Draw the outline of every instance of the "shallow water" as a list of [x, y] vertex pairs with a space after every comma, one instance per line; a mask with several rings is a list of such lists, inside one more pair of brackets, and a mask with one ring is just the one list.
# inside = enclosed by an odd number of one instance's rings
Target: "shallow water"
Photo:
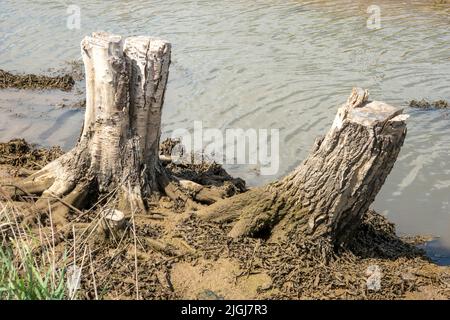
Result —
[[45, 91], [32, 91], [12, 89], [0, 90], [0, 141], [6, 141], [18, 137], [23, 138], [30, 142], [45, 145], [58, 145], [67, 150], [71, 148], [76, 142], [81, 130], [80, 124], [83, 122], [84, 113], [78, 109], [66, 106], [76, 102], [76, 97], [71, 93], [65, 93], [57, 90]]
[[[243, 177], [252, 185], [262, 184], [283, 175], [294, 167], [306, 156], [314, 138], [328, 129], [339, 105], [344, 102], [354, 85], [370, 88], [372, 98], [400, 106], [412, 99], [450, 99], [450, 4], [433, 5], [433, 1], [376, 1], [381, 9], [381, 30], [369, 30], [366, 26], [370, 1], [336, 0], [323, 1], [231, 0], [226, 2], [177, 0], [153, 1], [77, 1], [81, 10], [81, 30], [71, 30], [66, 27], [68, 1], [23, 1], [0, 0], [0, 68], [24, 72], [39, 72], [79, 57], [79, 43], [83, 36], [95, 30], [105, 30], [125, 35], [146, 34], [167, 38], [173, 45], [173, 60], [163, 116], [164, 136], [181, 127], [192, 128], [194, 120], [202, 120], [205, 128], [280, 128], [280, 171], [274, 176], [260, 176], [252, 166], [228, 166], [232, 173]], [[440, 261], [448, 261], [450, 245], [450, 110], [422, 111], [406, 108], [410, 116], [407, 139], [398, 161], [376, 201], [374, 207], [396, 223], [400, 233], [433, 235], [442, 237], [431, 248]], [[17, 93], [1, 91], [0, 96], [0, 140], [21, 136], [44, 145], [59, 144], [67, 148], [74, 144], [81, 128], [82, 112], [67, 108], [54, 108], [60, 93], [44, 98], [32, 98], [45, 93]], [[14, 112], [24, 114], [20, 117], [12, 116]]]

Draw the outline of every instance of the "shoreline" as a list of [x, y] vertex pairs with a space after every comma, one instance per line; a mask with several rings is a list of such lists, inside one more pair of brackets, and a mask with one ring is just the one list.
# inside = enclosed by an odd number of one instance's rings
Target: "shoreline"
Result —
[[[291, 239], [290, 243], [269, 243], [259, 239], [242, 238], [235, 240], [227, 239], [228, 226], [224, 229], [217, 225], [200, 221], [188, 209], [184, 209], [163, 195], [159, 200], [154, 200], [148, 216], [136, 217], [137, 235], [140, 244], [138, 248], [134, 248], [132, 237], [118, 242], [100, 236], [95, 232], [88, 238], [82, 230], [91, 230], [98, 219], [85, 217], [79, 222], [75, 214], [69, 223], [76, 228], [57, 234], [57, 243], [53, 250], [58, 257], [58, 268], [67, 268], [68, 262], [63, 259], [64, 252], [74, 245], [72, 232], [77, 233], [76, 240], [81, 246], [75, 249], [79, 257], [87, 247], [95, 248], [91, 263], [94, 271], [97, 286], [105, 286], [105, 299], [134, 298], [135, 271], [133, 266], [136, 258], [139, 265], [138, 277], [141, 299], [194, 299], [198, 298], [267, 299], [437, 299], [450, 298], [450, 291], [443, 286], [450, 277], [450, 267], [437, 266], [424, 255], [424, 251], [414, 246], [420, 238], [413, 237], [407, 241], [395, 235], [395, 226], [373, 210], [369, 212], [353, 241], [341, 249], [326, 266], [317, 259], [317, 253], [311, 252], [301, 239]], [[62, 153], [59, 148], [45, 149], [35, 149], [22, 140], [17, 140], [10, 144], [1, 144], [2, 156], [0, 162], [2, 182], [9, 175], [10, 182], [29, 174]], [[171, 169], [176, 171], [178, 175], [205, 180], [212, 173], [222, 172], [222, 176], [235, 186], [229, 196], [238, 192], [243, 192], [245, 187], [237, 187], [236, 180], [219, 167], [211, 170], [210, 163], [195, 167], [174, 165]], [[376, 266], [382, 270], [381, 289], [372, 292], [364, 289], [370, 267]], [[81, 281], [80, 298], [93, 299], [92, 275], [85, 273]], [[8, 210], [17, 214], [19, 220], [27, 205], [14, 209], [15, 204], [2, 197], [2, 213]], [[169, 152], [174, 143], [162, 143], [161, 154]], [[46, 234], [52, 230], [46, 227], [29, 231]], [[46, 250], [35, 252], [37, 259], [44, 259]], [[97, 217], [102, 207], [94, 208]], [[2, 230], [3, 237], [9, 231]], [[292, 260], [293, 251], [296, 258]]]

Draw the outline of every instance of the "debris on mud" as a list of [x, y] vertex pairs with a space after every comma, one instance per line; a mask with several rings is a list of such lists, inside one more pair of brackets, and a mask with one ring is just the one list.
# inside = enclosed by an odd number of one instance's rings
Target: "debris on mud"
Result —
[[[278, 299], [450, 299], [450, 268], [433, 265], [421, 249], [396, 235], [394, 224], [374, 211], [368, 211], [363, 222], [352, 241], [334, 252], [326, 263], [315, 245], [295, 234], [282, 242], [270, 242], [263, 239], [245, 238], [230, 239], [227, 235], [232, 225], [221, 225], [203, 221], [196, 217], [195, 210], [174, 211], [169, 197], [163, 196], [151, 204], [147, 213], [128, 217], [120, 238], [105, 238], [97, 231], [103, 215], [111, 204], [101, 202], [89, 209], [90, 213], [82, 216], [78, 213], [71, 215], [64, 231], [52, 229], [51, 214], [45, 219], [38, 219], [39, 227], [34, 231], [43, 239], [55, 237], [55, 247], [40, 244], [34, 251], [37, 259], [44, 259], [50, 254], [55, 255], [58, 269], [77, 264], [82, 270], [80, 287], [76, 297], [82, 299]], [[34, 149], [23, 140], [15, 140], [0, 145], [1, 163], [17, 166], [27, 165], [27, 159], [35, 157], [41, 165], [52, 160], [57, 153], [41, 150], [33, 156]], [[215, 183], [234, 180], [219, 165], [179, 164], [168, 161], [166, 167], [180, 177], [194, 178], [198, 183], [211, 180]], [[14, 211], [14, 204], [2, 198], [0, 193], [0, 205], [10, 208], [1, 211], [0, 222], [2, 226], [4, 214], [15, 214], [20, 219], [19, 210]], [[176, 141], [168, 140], [161, 144], [161, 155], [168, 156]], [[0, 234], [1, 245], [9, 245], [12, 233], [5, 229]], [[14, 234], [26, 237], [24, 230], [14, 230]], [[7, 229], [18, 226], [5, 224]], [[4, 158], [5, 154], [13, 158]]]
[[413, 108], [428, 109], [446, 109], [450, 108], [450, 103], [444, 100], [439, 100], [432, 102], [431, 102], [424, 99], [420, 100], [412, 100], [409, 102], [409, 106]]
[[30, 89], [59, 89], [64, 91], [68, 91], [72, 89], [75, 84], [75, 81], [72, 76], [68, 74], [60, 76], [52, 76], [29, 74], [13, 74], [4, 70], [0, 70], [0, 89], [7, 88]]
[[[337, 252], [329, 263], [324, 264], [317, 252], [311, 249], [314, 245], [303, 240], [294, 238], [282, 243], [271, 243], [258, 239], [245, 238], [232, 241], [226, 237], [227, 231], [215, 225], [207, 224], [192, 218], [177, 228], [183, 235], [183, 239], [198, 252], [202, 252], [204, 259], [213, 260], [230, 258], [238, 260], [244, 275], [265, 273], [271, 277], [271, 286], [259, 289], [259, 298], [286, 299], [401, 299], [406, 293], [416, 291], [419, 287], [431, 283], [437, 286], [441, 286], [438, 275], [434, 274], [431, 278], [420, 273], [426, 268], [431, 271], [435, 266], [430, 264], [423, 251], [405, 242], [396, 236], [394, 226], [382, 216], [373, 211], [369, 211], [355, 238], [348, 245]], [[382, 271], [381, 288], [373, 291], [367, 289], [367, 268], [374, 265], [378, 266]], [[402, 279], [410, 272], [414, 272], [414, 280]], [[440, 289], [449, 297], [450, 289], [444, 285]]]
[[160, 144], [160, 155], [162, 156], [163, 164], [170, 174], [182, 179], [190, 180], [203, 186], [216, 187], [221, 187], [224, 189], [226, 196], [231, 196], [246, 191], [245, 181], [240, 178], [234, 178], [225, 171], [221, 165], [213, 161], [204, 160], [200, 161], [171, 161], [172, 151], [180, 144], [180, 140], [167, 138]]
[[49, 68], [47, 71], [52, 75], [53, 75], [57, 76], [62, 74], [69, 75], [76, 81], [80, 81], [84, 79], [85, 78], [85, 74], [84, 65], [82, 59], [80, 58], [81, 59], [70, 60], [66, 61], [62, 67], [53, 68]]
[[16, 167], [20, 167], [32, 170], [40, 169], [48, 163], [54, 160], [63, 154], [63, 150], [59, 147], [43, 148], [39, 148], [34, 145], [28, 143], [23, 139], [14, 139], [5, 143], [0, 143], [0, 165], [8, 165]]

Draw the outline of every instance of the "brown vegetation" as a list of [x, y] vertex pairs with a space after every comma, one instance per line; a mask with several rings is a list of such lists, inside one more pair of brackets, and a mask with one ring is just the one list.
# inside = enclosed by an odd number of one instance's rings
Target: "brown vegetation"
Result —
[[0, 89], [8, 88], [29, 89], [59, 89], [67, 91], [71, 90], [75, 84], [74, 78], [70, 75], [56, 76], [52, 76], [29, 74], [14, 74], [0, 69]]

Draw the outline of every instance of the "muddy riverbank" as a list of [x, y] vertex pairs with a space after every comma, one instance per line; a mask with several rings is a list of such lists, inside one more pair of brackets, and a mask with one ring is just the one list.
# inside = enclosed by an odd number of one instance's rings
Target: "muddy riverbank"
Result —
[[[34, 255], [44, 261], [50, 250], [55, 254], [58, 268], [66, 268], [70, 265], [81, 265], [81, 286], [76, 297], [84, 299], [102, 298], [107, 299], [183, 299], [422, 299], [450, 299], [450, 268], [438, 266], [431, 262], [416, 245], [424, 240], [419, 237], [399, 238], [395, 232], [395, 226], [377, 212], [369, 211], [355, 238], [333, 255], [329, 262], [324, 263], [319, 253], [311, 250], [314, 246], [301, 239], [294, 239], [281, 243], [269, 243], [262, 239], [241, 238], [232, 240], [226, 236], [230, 227], [203, 222], [197, 219], [194, 212], [163, 196], [158, 199], [154, 199], [147, 214], [128, 218], [128, 226], [120, 239], [105, 238], [97, 229], [100, 215], [106, 204], [92, 206], [88, 215], [72, 214], [65, 232], [51, 227], [51, 214], [42, 216], [37, 226], [31, 229], [32, 236], [19, 232], [24, 237], [36, 237], [42, 239], [53, 236], [56, 240], [54, 248], [43, 243], [34, 247]], [[13, 185], [16, 181], [60, 154], [60, 148], [46, 149], [34, 148], [21, 139], [0, 145], [2, 155], [0, 159], [1, 185]], [[210, 188], [224, 188], [231, 191], [226, 196], [245, 191], [243, 181], [233, 178], [217, 165], [205, 163], [201, 166], [177, 165], [172, 164], [170, 170], [202, 181], [210, 180]], [[0, 223], [14, 217], [18, 222], [34, 201], [28, 197], [28, 204], [21, 204], [20, 208], [2, 191]], [[11, 232], [18, 231], [19, 225], [1, 228], [2, 243], [14, 249], [15, 245]], [[162, 146], [162, 153], [169, 151], [172, 144], [166, 141]], [[372, 279], [379, 280], [380, 286], [370, 286]]]
[[[115, 0], [115, 10], [107, 10], [108, 3], [92, 6], [91, 1], [81, 0], [78, 5], [83, 9], [80, 29], [71, 30], [66, 27], [66, 6], [45, 0], [34, 3], [3, 0], [0, 15], [0, 28], [12, 31], [1, 34], [0, 68], [15, 74], [45, 74], [50, 66], [60, 70], [66, 61], [80, 59], [79, 43], [83, 36], [95, 30], [103, 30], [125, 35], [145, 34], [167, 39], [173, 44], [174, 50], [162, 122], [163, 138], [171, 136], [174, 129], [192, 130], [195, 121], [202, 121], [203, 128], [225, 129], [278, 129], [280, 134], [280, 170], [274, 175], [266, 176], [259, 174], [258, 166], [226, 164], [225, 168], [230, 174], [244, 178], [249, 186], [259, 186], [283, 176], [305, 158], [313, 140], [328, 129], [334, 115], [331, 111], [342, 102], [342, 98], [354, 84], [369, 88], [372, 95], [392, 105], [402, 107], [410, 116], [406, 141], [393, 171], [375, 201], [374, 208], [396, 224], [400, 234], [430, 234], [438, 237], [432, 254], [444, 264], [450, 260], [450, 188], [448, 152], [450, 145], [449, 109], [424, 110], [409, 107], [409, 101], [425, 98], [429, 101], [450, 100], [449, 19], [450, 7], [448, 2], [428, 0], [380, 1], [381, 29], [367, 29], [370, 2], [343, 0], [282, 1], [264, 0], [256, 2], [240, 1], [219, 5], [211, 1], [190, 1], [148, 2], [144, 5], [136, 0], [125, 4]], [[16, 89], [6, 89], [0, 95], [0, 142], [18, 137], [46, 146], [60, 145], [64, 150], [72, 149], [79, 136], [84, 111], [70, 106], [85, 97], [72, 97], [72, 92], [20, 92]]]
[[[450, 61], [448, 57], [450, 38], [448, 1], [409, 0], [404, 2], [380, 1], [381, 28], [368, 29], [368, 2], [362, 1], [238, 1], [221, 5], [208, 1], [152, 2], [142, 6], [141, 2], [116, 3], [115, 10], [106, 10], [105, 4], [92, 5], [89, 1], [79, 1], [83, 11], [81, 29], [69, 30], [63, 18], [67, 6], [49, 1], [23, 4], [5, 0], [0, 15], [0, 29], [11, 30], [0, 35], [0, 57], [3, 76], [14, 87], [0, 90], [0, 142], [19, 137], [44, 147], [59, 146], [63, 150], [33, 147], [21, 140], [0, 145], [0, 177], [10, 188], [17, 180], [27, 176], [63, 151], [71, 150], [78, 138], [84, 114], [83, 78], [67, 72], [38, 76], [43, 66], [57, 65], [80, 56], [78, 41], [93, 30], [105, 29], [122, 34], [148, 34], [168, 39], [173, 45], [174, 51], [162, 121], [162, 138], [170, 137], [177, 128], [191, 130], [195, 121], [201, 121], [203, 127], [224, 131], [230, 128], [280, 130], [280, 168], [275, 175], [261, 175], [257, 166], [236, 164], [187, 166], [164, 163], [175, 174], [218, 189], [223, 197], [245, 191], [245, 186], [259, 186], [285, 175], [305, 157], [314, 139], [328, 128], [345, 92], [353, 85], [368, 87], [376, 97], [393, 105], [403, 107], [410, 116], [406, 141], [393, 170], [378, 196], [355, 241], [342, 248], [325, 266], [300, 238], [275, 244], [253, 239], [228, 240], [228, 228], [198, 221], [192, 211], [165, 197], [154, 199], [148, 215], [129, 218], [123, 239], [106, 239], [96, 232], [105, 204], [93, 204], [88, 214], [71, 214], [66, 230], [55, 232], [51, 214], [43, 215], [31, 231], [7, 219], [21, 216], [33, 207], [33, 199], [21, 204], [2, 193], [0, 231], [11, 249], [17, 253], [14, 241], [25, 240], [33, 247], [33, 255], [45, 263], [56, 252], [58, 270], [69, 270], [73, 264], [83, 269], [80, 298], [331, 298], [395, 299], [414, 298], [449, 298], [448, 267], [437, 267], [428, 257], [442, 264], [450, 264], [449, 163], [450, 135], [448, 103], [450, 96]], [[436, 235], [432, 242], [423, 242], [413, 234]], [[75, 82], [71, 90], [64, 89], [71, 80], [63, 74], [70, 74]], [[41, 90], [43, 84], [49, 85], [52, 90]], [[12, 233], [24, 238], [14, 240]], [[426, 253], [416, 248], [419, 243]], [[375, 283], [381, 278], [380, 289]]]

